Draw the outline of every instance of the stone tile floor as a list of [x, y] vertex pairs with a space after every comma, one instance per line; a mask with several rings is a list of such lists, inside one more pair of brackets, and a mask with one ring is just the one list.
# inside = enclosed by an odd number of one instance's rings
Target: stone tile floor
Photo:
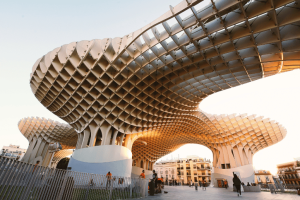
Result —
[[167, 195], [163, 193], [159, 194], [155, 194], [155, 196], [150, 196], [144, 199], [161, 200], [183, 200], [206, 199], [218, 200], [223, 199], [245, 199], [258, 200], [262, 199], [267, 200], [271, 200], [275, 199], [277, 200], [281, 199], [288, 200], [292, 200], [296, 199], [300, 200], [300, 196], [296, 194], [282, 193], [272, 194], [269, 192], [250, 192], [242, 193], [242, 196], [238, 197], [236, 192], [232, 192], [232, 188], [224, 189], [226, 188], [218, 188], [208, 187], [205, 192], [200, 187], [196, 192], [194, 187], [182, 186], [165, 186], [165, 189], [162, 191], [168, 191]]

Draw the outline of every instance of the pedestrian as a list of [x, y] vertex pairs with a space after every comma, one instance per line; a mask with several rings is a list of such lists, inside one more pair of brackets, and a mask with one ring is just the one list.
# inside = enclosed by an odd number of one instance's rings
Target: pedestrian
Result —
[[195, 181], [195, 188], [196, 192], [198, 189], [198, 183], [199, 182]]
[[108, 189], [108, 187], [111, 187], [111, 183], [112, 175], [110, 172], [110, 170], [106, 175], [107, 181], [106, 185], [106, 189]]
[[238, 196], [242, 196], [241, 191], [241, 182], [237, 175], [233, 173], [234, 177], [233, 178], [234, 187], [235, 186], [237, 190]]
[[41, 161], [37, 161], [35, 165], [34, 166], [32, 174], [35, 170], [36, 170], [40, 162]]
[[155, 185], [155, 191], [157, 191], [158, 180], [156, 179], [158, 179], [157, 172], [156, 174], [155, 170], [153, 170], [152, 181], [154, 181]]

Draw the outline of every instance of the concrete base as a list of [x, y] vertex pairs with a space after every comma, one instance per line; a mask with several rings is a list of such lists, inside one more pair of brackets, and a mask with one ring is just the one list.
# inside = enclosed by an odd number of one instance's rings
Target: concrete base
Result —
[[241, 180], [241, 181], [245, 183], [246, 186], [247, 182], [252, 183], [254, 183], [254, 172], [253, 165], [251, 164], [249, 165], [247, 165], [235, 168], [227, 169], [212, 168], [212, 171], [211, 180], [214, 187], [218, 187], [218, 180], [222, 180], [225, 179], [228, 181], [228, 185], [231, 189], [233, 185], [233, 180], [232, 182], [233, 176], [233, 172], [238, 175]]
[[90, 173], [106, 175], [109, 170], [112, 174], [114, 176], [130, 177], [132, 169], [132, 155], [131, 151], [127, 148], [122, 146], [114, 145], [101, 145], [103, 146], [98, 146], [86, 148], [75, 150], [73, 154], [70, 159], [68, 166], [71, 171], [83, 172]]
[[261, 186], [259, 185], [255, 186], [243, 186], [244, 188], [244, 192], [261, 192]]

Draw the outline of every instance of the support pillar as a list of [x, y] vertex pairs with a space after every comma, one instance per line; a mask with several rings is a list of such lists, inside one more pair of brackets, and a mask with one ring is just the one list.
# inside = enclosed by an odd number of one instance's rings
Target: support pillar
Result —
[[101, 145], [109, 145], [110, 143], [111, 133], [110, 131], [111, 127], [107, 125], [104, 125], [100, 127], [101, 133], [102, 131], [102, 141]]
[[83, 137], [83, 133], [78, 133], [78, 137], [77, 142], [76, 149], [80, 149], [82, 145]]
[[99, 128], [97, 125], [91, 125], [93, 124], [89, 125], [89, 127], [91, 131], [91, 135], [89, 145], [89, 147], [91, 147], [95, 146], [97, 132]]
[[31, 154], [36, 142], [37, 138], [35, 136], [29, 144], [29, 147], [26, 152], [22, 160], [24, 162], [28, 162]]
[[147, 170], [146, 168], [147, 164], [146, 166], [147, 163], [145, 159], [143, 159], [143, 164], [142, 168], [145, 170]]
[[84, 130], [83, 142], [82, 143], [81, 148], [86, 148], [90, 134], [91, 133], [87, 130]]
[[42, 156], [42, 153], [44, 149], [46, 142], [45, 140], [42, 140], [42, 142], [37, 153], [37, 157], [40, 156]]
[[113, 132], [113, 136], [111, 144], [114, 145], [116, 145], [116, 139], [118, 134], [118, 130], [116, 130]]
[[124, 137], [125, 137], [125, 133], [124, 133], [120, 136], [119, 145], [122, 146]]
[[45, 157], [42, 163], [42, 167], [43, 166], [47, 167], [51, 161], [52, 157], [52, 154], [55, 154], [53, 153], [48, 150], [47, 151]]

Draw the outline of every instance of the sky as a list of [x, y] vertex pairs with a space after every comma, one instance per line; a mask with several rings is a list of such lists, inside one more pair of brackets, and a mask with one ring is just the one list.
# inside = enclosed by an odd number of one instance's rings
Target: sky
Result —
[[[10, 1], [0, 1], [0, 89], [1, 93], [0, 104], [0, 147], [11, 144], [19, 145], [23, 148], [27, 148], [28, 142], [18, 130], [18, 121], [25, 117], [35, 116], [48, 118], [62, 122], [62, 120], [43, 107], [33, 95], [29, 85], [29, 79], [32, 67], [36, 60], [55, 48], [74, 41], [121, 37], [146, 25], [168, 11], [170, 5], [175, 6], [182, 0], [130, 0], [126, 1], [118, 0], [103, 0], [87, 1], [69, 0], [35, 1], [31, 0], [23, 1], [12, 0]], [[282, 124], [288, 131], [287, 137], [282, 142], [258, 152], [254, 157], [254, 165], [257, 169], [276, 170], [276, 164], [290, 161], [300, 156], [298, 143], [300, 138], [298, 123], [300, 108], [299, 104], [300, 94], [300, 70], [282, 74], [257, 81], [212, 95], [207, 98], [200, 104], [200, 108], [207, 113], [218, 114], [244, 113], [261, 115], [275, 120]], [[212, 154], [206, 147], [198, 145], [186, 145], [174, 152], [172, 156], [198, 155], [212, 160]]]

